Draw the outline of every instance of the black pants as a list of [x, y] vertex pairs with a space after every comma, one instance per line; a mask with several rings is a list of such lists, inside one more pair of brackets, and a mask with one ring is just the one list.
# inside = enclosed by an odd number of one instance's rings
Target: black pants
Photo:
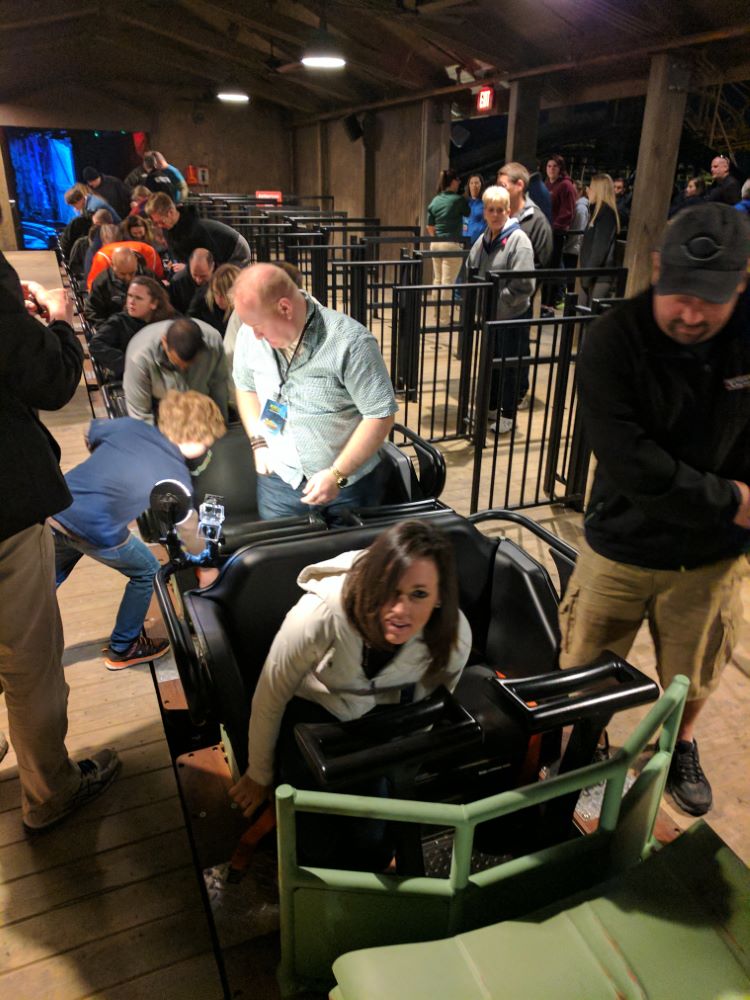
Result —
[[[395, 851], [393, 831], [386, 821], [354, 817], [329, 816], [322, 814], [308, 814], [300, 812], [297, 816], [297, 853], [300, 864], [349, 870], [383, 872]], [[279, 783], [287, 783], [298, 789], [320, 790], [295, 740], [294, 729], [298, 723], [318, 723], [339, 721], [316, 703], [294, 697], [288, 705], [281, 724], [276, 756]], [[350, 794], [389, 798], [389, 786], [384, 776], [370, 779], [336, 790]]]
[[[511, 418], [515, 415], [519, 403], [527, 394], [529, 387], [529, 363], [518, 363], [507, 361], [503, 368], [493, 370], [491, 378], [489, 410], [500, 410], [503, 416]], [[530, 351], [530, 323], [520, 322], [500, 330], [495, 334], [494, 357], [509, 359], [528, 356]], [[530, 307], [519, 319], [531, 319], [532, 312]]]
[[[562, 268], [563, 264], [563, 247], [567, 236], [566, 232], [555, 232], [553, 234], [553, 241], [552, 254], [547, 268]], [[562, 282], [548, 281], [542, 290], [542, 303], [545, 305], [553, 305], [562, 297], [564, 286]]]

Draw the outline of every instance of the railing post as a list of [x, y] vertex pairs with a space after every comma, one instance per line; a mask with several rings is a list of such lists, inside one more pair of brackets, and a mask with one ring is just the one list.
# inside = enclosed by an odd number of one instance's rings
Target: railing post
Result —
[[485, 446], [493, 359], [493, 352], [489, 347], [494, 339], [494, 333], [486, 322], [482, 328], [480, 338], [480, 349], [477, 388], [474, 412], [474, 440], [470, 513], [476, 513], [478, 509], [481, 477], [482, 453]]
[[[575, 323], [561, 323], [557, 370], [555, 374], [555, 381], [549, 427], [549, 433], [543, 489], [552, 502], [554, 498], [557, 470], [565, 412], [566, 397], [573, 347]], [[565, 315], [570, 317], [574, 316], [575, 304], [578, 296], [569, 293], [566, 297]]]
[[310, 252], [311, 258], [311, 293], [323, 306], [328, 307], [328, 256], [327, 233], [324, 231], [313, 236], [313, 244]]
[[[348, 269], [349, 273], [349, 315], [363, 325], [367, 325], [366, 275], [364, 266], [353, 266]], [[364, 246], [352, 248], [352, 264], [357, 260], [364, 261]]]
[[456, 432], [460, 435], [468, 433], [468, 425], [471, 391], [472, 361], [476, 337], [477, 325], [477, 311], [479, 295], [479, 290], [476, 284], [471, 280], [472, 276], [466, 274], [467, 283], [463, 290], [463, 309], [459, 345], [460, 372], [459, 379]]

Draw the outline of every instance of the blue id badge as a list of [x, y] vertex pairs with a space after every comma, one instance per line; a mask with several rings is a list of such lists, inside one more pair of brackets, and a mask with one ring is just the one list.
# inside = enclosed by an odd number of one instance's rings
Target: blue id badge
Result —
[[283, 432], [286, 423], [288, 412], [288, 408], [287, 404], [276, 400], [267, 399], [262, 412], [260, 416], [260, 420], [266, 432], [271, 435], [279, 434]]

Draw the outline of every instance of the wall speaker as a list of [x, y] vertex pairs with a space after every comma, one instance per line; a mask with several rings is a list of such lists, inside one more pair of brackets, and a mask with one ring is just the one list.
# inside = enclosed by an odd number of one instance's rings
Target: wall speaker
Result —
[[351, 114], [343, 119], [343, 125], [348, 137], [351, 142], [354, 142], [363, 137], [363, 130], [359, 120], [355, 114]]
[[459, 149], [463, 147], [469, 139], [471, 135], [470, 131], [460, 124], [455, 124], [451, 127], [450, 134], [451, 142]]

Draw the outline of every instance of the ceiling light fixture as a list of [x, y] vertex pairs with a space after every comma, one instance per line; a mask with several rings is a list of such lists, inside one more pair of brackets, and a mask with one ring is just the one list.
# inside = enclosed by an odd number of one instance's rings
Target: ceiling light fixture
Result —
[[301, 63], [309, 68], [322, 69], [337, 69], [342, 68], [346, 65], [346, 61], [339, 48], [327, 30], [325, 3], [323, 3], [319, 20], [319, 28], [314, 32], [301, 57]]
[[248, 103], [251, 99], [249, 94], [240, 86], [232, 80], [219, 88], [216, 95], [219, 100], [230, 103]]

